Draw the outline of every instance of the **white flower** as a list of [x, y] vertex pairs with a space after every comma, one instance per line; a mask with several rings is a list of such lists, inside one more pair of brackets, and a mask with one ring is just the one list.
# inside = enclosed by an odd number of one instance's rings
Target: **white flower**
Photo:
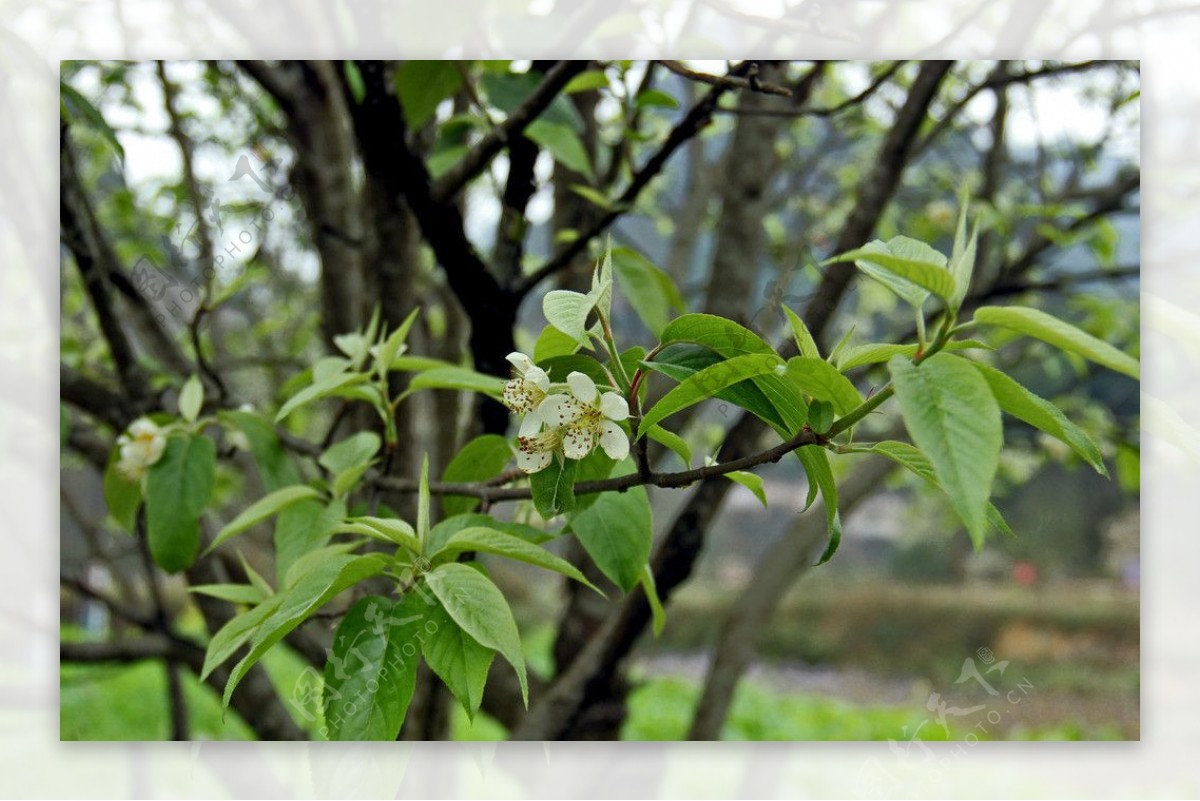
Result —
[[550, 385], [549, 376], [544, 370], [536, 366], [528, 356], [517, 351], [509, 354], [506, 358], [513, 366], [517, 376], [506, 383], [503, 392], [503, 402], [513, 411], [519, 414], [524, 414], [534, 411], [547, 396]]
[[570, 395], [549, 395], [538, 408], [538, 415], [548, 428], [562, 428], [562, 446], [565, 457], [579, 460], [591, 451], [597, 441], [609, 457], [617, 461], [623, 460], [629, 453], [628, 437], [617, 422], [628, 418], [629, 412], [626, 400], [616, 392], [599, 393], [592, 379], [581, 372], [572, 372], [567, 378]]
[[530, 413], [522, 421], [518, 436], [519, 448], [516, 459], [517, 467], [527, 474], [539, 472], [549, 466], [554, 457], [554, 453], [561, 443], [562, 437], [560, 429], [541, 430], [542, 422], [538, 415]]
[[161, 457], [166, 445], [166, 436], [157, 425], [147, 418], [138, 418], [118, 439], [119, 453], [120, 457], [115, 468], [130, 481], [140, 480], [150, 466], [157, 462]]

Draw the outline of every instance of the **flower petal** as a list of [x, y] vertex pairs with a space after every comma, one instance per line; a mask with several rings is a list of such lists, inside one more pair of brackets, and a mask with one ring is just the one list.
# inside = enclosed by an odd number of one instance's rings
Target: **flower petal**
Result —
[[534, 366], [532, 360], [525, 354], [518, 352], [512, 352], [505, 357], [513, 366], [519, 375], [524, 376]]
[[553, 457], [551, 451], [536, 451], [532, 452], [518, 451], [516, 458], [516, 463], [519, 469], [528, 474], [538, 472], [546, 468], [550, 463]]
[[610, 420], [618, 421], [627, 419], [629, 416], [629, 409], [628, 404], [624, 397], [615, 392], [603, 393], [600, 399], [600, 409], [604, 417]]
[[518, 436], [523, 438], [530, 437], [536, 434], [540, 431], [542, 424], [541, 418], [535, 412], [531, 412], [522, 418], [519, 428]]
[[574, 426], [566, 429], [562, 442], [564, 456], [573, 459], [582, 459], [590, 452], [593, 446], [593, 433], [590, 428]]
[[628, 436], [615, 422], [604, 422], [601, 427], [602, 432], [599, 439], [601, 447], [609, 457], [616, 461], [622, 461], [628, 456], [630, 448]]
[[567, 382], [573, 395], [580, 401], [586, 404], [592, 404], [595, 400], [597, 396], [597, 390], [594, 381], [587, 375], [577, 371], [570, 373], [567, 377]]
[[539, 367], [535, 366], [531, 366], [525, 373], [525, 380], [534, 384], [544, 392], [549, 391], [550, 379], [546, 371]]
[[538, 407], [537, 414], [548, 428], [557, 428], [575, 423], [584, 414], [584, 407], [573, 397], [563, 394], [548, 395]]

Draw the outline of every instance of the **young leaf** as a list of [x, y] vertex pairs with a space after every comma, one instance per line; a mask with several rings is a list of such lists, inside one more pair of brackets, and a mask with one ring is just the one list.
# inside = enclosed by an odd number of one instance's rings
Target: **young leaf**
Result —
[[[852, 369], [866, 365], [885, 362], [897, 355], [907, 356], [911, 359], [916, 353], [919, 345], [913, 344], [906, 345], [883, 343], [871, 343], [845, 348], [835, 363], [839, 371], [845, 373]], [[971, 339], [949, 341], [942, 350], [949, 352], [972, 349], [994, 350], [986, 343]]]
[[430, 509], [431, 499], [428, 476], [429, 468], [428, 454], [426, 453], [423, 458], [418, 494], [416, 536], [419, 542], [425, 542], [431, 525], [430, 520]]
[[334, 529], [346, 516], [346, 505], [340, 498], [326, 505], [317, 500], [303, 500], [285, 509], [277, 518], [273, 534], [273, 542], [275, 549], [276, 574], [278, 586], [286, 586], [286, 578], [292, 565], [304, 555], [321, 547], [327, 543]]
[[549, 520], [558, 515], [571, 512], [575, 507], [574, 485], [577, 462], [571, 459], [556, 457], [547, 468], [529, 475], [533, 502], [538, 512], [544, 519]]
[[280, 409], [275, 418], [275, 422], [279, 423], [296, 410], [312, 402], [327, 397], [344, 388], [365, 382], [368, 377], [358, 373], [337, 373], [315, 381], [289, 398]]
[[1069, 420], [1058, 407], [1033, 393], [1007, 375], [985, 364], [973, 363], [987, 382], [1002, 411], [1007, 413], [1064, 442], [1099, 473], [1107, 477], [1107, 470], [1098, 447], [1088, 434]]
[[189, 592], [216, 598], [233, 603], [248, 604], [252, 605], [260, 603], [269, 596], [260, 588], [254, 585], [228, 584], [208, 584], [188, 587]]
[[948, 300], [948, 305], [955, 310], [960, 307], [968, 291], [975, 266], [979, 226], [978, 220], [973, 227], [970, 238], [966, 240], [966, 220], [968, 204], [965, 192], [962, 199], [954, 246], [948, 268], [955, 281], [955, 291]]
[[245, 435], [264, 487], [268, 491], [273, 491], [282, 487], [300, 483], [300, 476], [285, 452], [274, 429], [266, 419], [252, 411], [220, 411], [219, 416], [222, 422], [236, 427]]
[[1002, 429], [999, 407], [986, 381], [970, 363], [946, 353], [937, 353], [917, 365], [902, 357], [894, 357], [888, 364], [905, 424], [914, 442], [928, 457], [940, 482], [977, 545], [982, 542], [986, 532], [987, 506], [1002, 444]]
[[442, 604], [449, 616], [469, 635], [480, 644], [500, 652], [517, 673], [524, 702], [528, 706], [528, 686], [524, 659], [518, 630], [507, 602], [500, 590], [480, 571], [462, 563], [447, 563], [437, 567], [426, 574], [425, 579], [430, 589]]
[[713, 396], [722, 390], [750, 378], [775, 372], [775, 368], [783, 366], [783, 360], [774, 353], [741, 355], [713, 364], [694, 373], [669, 392], [644, 415], [637, 433], [639, 439], [647, 429], [672, 414]]
[[271, 596], [253, 608], [232, 618], [214, 634], [209, 643], [200, 675], [201, 680], [206, 679], [214, 669], [224, 662], [252, 637], [259, 626], [277, 610], [282, 600], [281, 596]]
[[820, 359], [819, 349], [809, 330], [799, 315], [790, 308], [785, 305], [782, 307], [788, 319], [799, 354], [803, 357]]
[[194, 559], [200, 542], [199, 519], [209, 501], [214, 481], [217, 449], [211, 439], [201, 436], [170, 437], [160, 460], [150, 468], [146, 482], [146, 523], [150, 550], [155, 562], [167, 572], [178, 572], [189, 566]]
[[426, 631], [433, 630], [423, 641], [423, 654], [430, 668], [446, 685], [463, 706], [469, 718], [473, 719], [481, 704], [489, 670], [496, 652], [480, 644], [457, 624], [441, 604], [437, 603], [429, 609], [429, 615], [426, 622]]
[[318, 463], [332, 474], [339, 474], [349, 469], [369, 463], [378, 451], [382, 443], [380, 436], [374, 432], [362, 431], [349, 436], [325, 450], [318, 459]]
[[308, 572], [293, 585], [273, 598], [278, 600], [278, 606], [255, 631], [250, 641], [250, 651], [235, 665], [227, 682], [223, 697], [223, 705], [227, 707], [232, 693], [245, 675], [264, 653], [332, 598], [350, 586], [380, 573], [387, 562], [383, 556], [375, 554], [360, 556], [339, 555], [325, 560]]
[[768, 502], [765, 494], [763, 480], [759, 475], [746, 471], [733, 471], [724, 474], [725, 477], [741, 485], [751, 491], [764, 507], [768, 507]]
[[574, 354], [580, 346], [575, 339], [551, 325], [547, 325], [543, 330], [536, 341], [533, 353], [533, 359], [535, 363], [541, 363], [556, 357]]
[[554, 290], [547, 293], [543, 300], [543, 313], [546, 321], [581, 345], [586, 344], [587, 332], [586, 320], [593, 307], [596, 297], [567, 290]]
[[365, 516], [351, 518], [336, 528], [335, 532], [361, 534], [402, 546], [418, 556], [422, 551], [422, 546], [412, 526], [400, 519]]
[[629, 592], [639, 579], [642, 567], [648, 560], [652, 542], [652, 518], [650, 504], [644, 487], [634, 487], [622, 493], [605, 493], [600, 495], [591, 506], [575, 515], [570, 522], [571, 530], [600, 570], [625, 592]]
[[387, 338], [378, 349], [377, 358], [377, 365], [382, 374], [392, 370], [396, 357], [402, 353], [404, 344], [411, 327], [420, 311], [420, 307], [416, 307], [404, 320]]
[[319, 497], [319, 493], [313, 488], [303, 485], [297, 485], [277, 490], [262, 498], [245, 509], [223, 528], [206, 550], [207, 554], [229, 539], [264, 521], [288, 507], [300, 501]]
[[606, 88], [609, 84], [608, 78], [602, 68], [583, 72], [571, 79], [561, 92], [566, 95], [584, 91]]
[[1039, 339], [1068, 352], [1074, 353], [1115, 371], [1140, 380], [1140, 367], [1138, 361], [1109, 344], [1057, 318], [1036, 309], [1021, 307], [982, 307], [975, 312], [974, 319], [976, 323], [996, 325]]
[[558, 535], [521, 523], [497, 520], [487, 515], [475, 513], [453, 516], [441, 521], [431, 529], [429, 538], [425, 544], [425, 553], [436, 553], [454, 534], [467, 528], [480, 526], [495, 529], [535, 545], [541, 544], [555, 538]]
[[285, 590], [290, 589], [298, 584], [312, 572], [323, 567], [324, 563], [333, 558], [341, 558], [364, 546], [365, 540], [356, 540], [344, 541], [314, 549], [304, 554], [293, 562], [280, 585]]
[[685, 468], [690, 468], [692, 456], [689, 446], [683, 438], [659, 425], [653, 425], [647, 429], [646, 436], [673, 451], [682, 461]]
[[450, 61], [426, 60], [406, 60], [396, 72], [394, 79], [397, 95], [403, 108], [408, 127], [415, 130], [420, 128], [433, 117], [440, 103], [454, 94], [461, 84], [461, 74], [457, 63]]
[[787, 376], [806, 394], [820, 400], [830, 402], [839, 416], [850, 413], [863, 402], [860, 394], [851, 382], [829, 363], [821, 359], [801, 356], [789, 359], [787, 365]]
[[477, 392], [497, 399], [501, 397], [505, 380], [499, 377], [483, 374], [467, 368], [457, 367], [443, 367], [428, 370], [418, 373], [413, 377], [402, 397], [406, 397], [421, 389], [453, 389]]
[[338, 626], [324, 671], [324, 715], [329, 740], [396, 740], [413, 694], [428, 609], [416, 593], [408, 593], [394, 602], [381, 596], [367, 596], [354, 603]]
[[658, 595], [654, 576], [649, 564], [643, 566], [639, 581], [646, 595], [652, 614], [652, 627], [655, 638], [660, 636], [665, 624], [665, 614], [661, 600]]
[[[444, 482], [476, 482], [490, 479], [498, 475], [512, 458], [512, 448], [507, 438], [494, 434], [486, 434], [475, 438], [465, 445], [446, 467], [442, 477]], [[453, 496], [445, 495], [440, 499], [445, 516], [450, 516], [471, 512], [478, 506], [480, 500], [464, 496]]]
[[587, 151], [579, 137], [570, 126], [541, 119], [537, 119], [527, 126], [524, 133], [527, 137], [550, 152], [558, 163], [593, 180], [595, 178]]
[[180, 415], [186, 422], [194, 422], [197, 418], [203, 405], [204, 395], [203, 386], [198, 376], [193, 374], [185, 382], [179, 394], [178, 403]]
[[838, 505], [838, 490], [828, 460], [826, 450], [817, 446], [805, 446], [795, 451], [805, 469], [810, 485], [808, 504], [812, 503], [814, 486], [820, 490], [826, 516], [829, 541], [825, 550], [818, 561], [817, 566], [828, 562], [836, 552], [842, 539], [842, 527]]
[[683, 299], [673, 280], [664, 272], [639, 253], [623, 246], [612, 250], [613, 265], [624, 295], [647, 328], [655, 335], [659, 335], [668, 324], [672, 310], [681, 311], [685, 308]]
[[142, 502], [141, 482], [129, 480], [116, 469], [119, 458], [119, 449], [114, 447], [111, 453], [103, 475], [102, 485], [105, 501], [111, 516], [122, 528], [131, 533], [135, 531], [137, 512]]
[[432, 564], [436, 565], [453, 559], [462, 553], [476, 551], [505, 557], [559, 573], [600, 592], [580, 571], [568, 562], [541, 548], [513, 535], [489, 527], [470, 527], [459, 531], [450, 537], [438, 551], [429, 557]]
[[679, 107], [679, 102], [674, 97], [662, 90], [654, 88], [650, 88], [641, 92], [637, 97], [635, 104], [637, 108], [656, 107], [674, 109]]
[[947, 301], [955, 292], [954, 277], [945, 269], [946, 261], [944, 256], [923, 243], [904, 237], [896, 237], [886, 243], [876, 239], [864, 247], [827, 259], [822, 265], [840, 264], [853, 261], [860, 270], [890, 289], [913, 306], [920, 307], [930, 292]]

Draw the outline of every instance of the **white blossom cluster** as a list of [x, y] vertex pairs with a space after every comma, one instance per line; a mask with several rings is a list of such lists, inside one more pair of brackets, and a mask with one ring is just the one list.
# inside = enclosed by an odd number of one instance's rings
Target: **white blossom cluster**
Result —
[[600, 393], [593, 380], [581, 372], [572, 372], [566, 377], [566, 391], [553, 391], [549, 375], [525, 354], [514, 352], [507, 356], [517, 375], [504, 385], [503, 402], [515, 413], [523, 415], [519, 429], [518, 467], [526, 473], [537, 473], [549, 466], [556, 453], [571, 459], [582, 459], [598, 444], [610, 458], [620, 462], [628, 455], [630, 447], [628, 437], [618, 422], [629, 418], [628, 402], [617, 392]]

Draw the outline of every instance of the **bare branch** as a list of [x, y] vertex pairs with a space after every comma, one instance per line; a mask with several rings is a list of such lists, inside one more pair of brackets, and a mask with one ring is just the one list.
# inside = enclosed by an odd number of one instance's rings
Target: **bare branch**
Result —
[[[729, 88], [724, 86], [714, 86], [703, 99], [696, 104], [672, 130], [660, 147], [634, 176], [629, 185], [601, 218], [543, 265], [517, 285], [514, 291], [518, 297], [523, 297], [544, 279], [569, 266], [578, 255], [584, 252], [590, 242], [606, 230], [634, 203], [642, 191], [662, 169], [672, 154], [684, 143], [699, 133], [710, 120], [720, 98]], [[750, 62], [743, 62], [730, 70], [730, 76], [739, 77], [750, 69]]]

